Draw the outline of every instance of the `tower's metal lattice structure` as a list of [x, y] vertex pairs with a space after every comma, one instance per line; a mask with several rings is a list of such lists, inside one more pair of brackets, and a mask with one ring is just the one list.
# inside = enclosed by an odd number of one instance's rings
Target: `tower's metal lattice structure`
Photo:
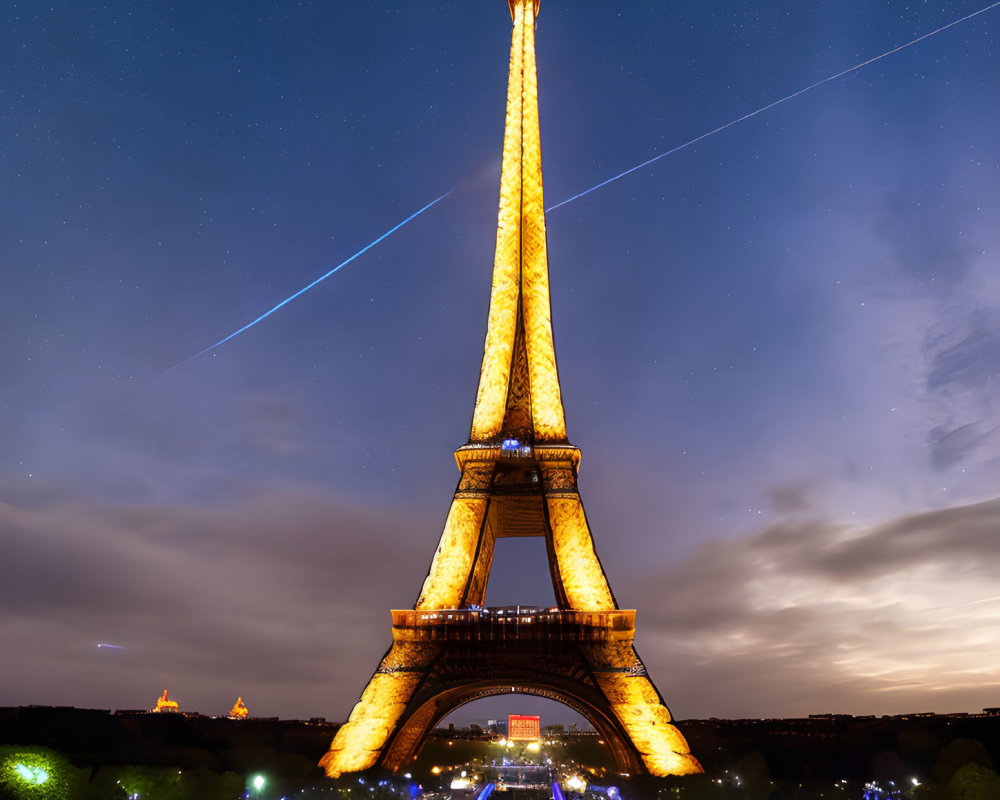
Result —
[[[580, 452], [567, 438], [552, 335], [539, 133], [534, 35], [539, 0], [509, 0], [513, 26], [495, 259], [485, 348], [470, 438], [455, 454], [461, 475], [435, 556], [413, 609], [391, 611], [393, 643], [321, 763], [331, 777], [380, 765], [398, 770], [413, 760], [430, 730], [454, 708], [480, 697], [517, 692], [547, 697], [562, 702], [587, 718], [607, 741], [620, 772], [677, 775], [701, 771], [633, 646], [635, 611], [619, 609], [597, 555], [576, 484]], [[483, 602], [497, 537], [544, 536], [556, 602], [554, 609], [484, 609]]]

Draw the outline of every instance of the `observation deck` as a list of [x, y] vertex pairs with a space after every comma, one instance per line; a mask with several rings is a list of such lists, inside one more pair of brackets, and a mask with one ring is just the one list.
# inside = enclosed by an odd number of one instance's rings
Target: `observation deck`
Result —
[[515, 439], [506, 439], [501, 442], [477, 442], [465, 444], [455, 451], [456, 462], [460, 470], [468, 464], [494, 464], [499, 460], [531, 461], [538, 464], [579, 466], [581, 455], [579, 448], [568, 443], [558, 444], [532, 444]]
[[494, 608], [475, 607], [457, 609], [417, 610], [391, 610], [394, 641], [409, 642], [445, 641], [451, 642], [488, 641], [617, 642], [630, 642], [634, 635], [635, 610], [618, 609], [611, 611], [580, 611], [520, 606]]

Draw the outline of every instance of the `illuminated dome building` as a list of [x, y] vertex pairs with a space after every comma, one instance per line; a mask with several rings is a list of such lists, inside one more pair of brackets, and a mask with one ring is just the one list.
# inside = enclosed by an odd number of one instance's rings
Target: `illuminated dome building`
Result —
[[177, 702], [169, 699], [167, 690], [164, 688], [163, 694], [157, 699], [156, 706], [151, 711], [151, 713], [179, 713], [179, 706]]
[[248, 718], [249, 714], [248, 710], [241, 697], [240, 696], [227, 716], [231, 719], [244, 719]]

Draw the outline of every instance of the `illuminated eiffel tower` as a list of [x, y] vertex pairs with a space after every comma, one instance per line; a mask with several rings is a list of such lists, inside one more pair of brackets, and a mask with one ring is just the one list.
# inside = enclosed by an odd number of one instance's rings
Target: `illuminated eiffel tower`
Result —
[[[496, 250], [484, 356], [469, 442], [455, 452], [461, 475], [440, 541], [414, 609], [391, 611], [393, 642], [361, 697], [320, 763], [331, 777], [380, 765], [396, 771], [411, 762], [434, 726], [456, 707], [475, 699], [498, 694], [525, 693], [558, 700], [586, 717], [609, 745], [620, 773], [662, 776], [702, 772], [633, 647], [635, 611], [619, 609], [595, 550], [576, 484], [580, 450], [568, 442], [551, 328], [533, 30], [540, 0], [509, 0], [513, 26]], [[556, 602], [554, 609], [486, 609], [482, 606], [497, 537], [544, 536]]]

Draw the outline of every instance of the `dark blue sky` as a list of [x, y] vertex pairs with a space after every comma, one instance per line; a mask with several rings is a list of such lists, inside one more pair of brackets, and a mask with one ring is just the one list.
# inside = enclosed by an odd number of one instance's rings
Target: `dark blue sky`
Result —
[[[255, 715], [344, 717], [390, 639], [388, 608], [412, 605], [436, 545], [457, 475], [451, 451], [467, 439], [488, 310], [510, 29], [506, 2], [198, 3], [100, 5], [55, 1], [11, 6], [0, 29], [0, 547], [0, 703], [148, 706], [166, 685], [185, 707], [217, 714], [242, 694]], [[1000, 588], [993, 568], [1000, 522], [1000, 356], [998, 7], [719, 133], [549, 214], [548, 229], [555, 335], [570, 437], [584, 452], [580, 484], [598, 548], [620, 603], [638, 609], [639, 646], [657, 683], [679, 717], [974, 709], [995, 703], [1000, 677]], [[981, 9], [976, 3], [822, 2], [793, 6], [544, 0], [537, 35], [543, 162], [548, 206], [780, 98]], [[542, 549], [499, 548], [489, 602], [548, 602]], [[453, 194], [347, 268], [216, 351], [166, 371], [260, 315], [453, 186]]]

